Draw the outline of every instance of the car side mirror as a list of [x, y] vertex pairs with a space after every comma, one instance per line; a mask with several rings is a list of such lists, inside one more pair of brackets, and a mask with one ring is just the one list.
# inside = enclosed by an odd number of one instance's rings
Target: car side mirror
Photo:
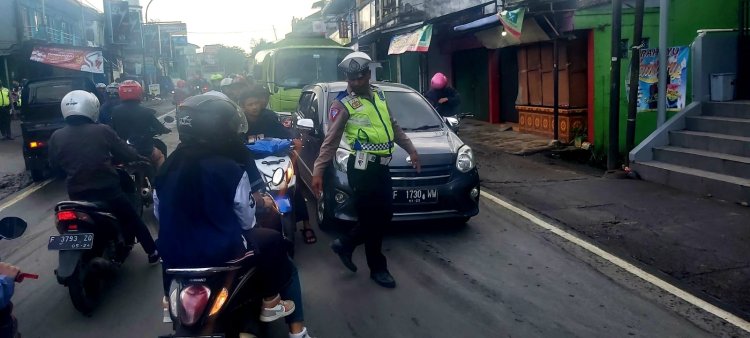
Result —
[[314, 129], [314, 123], [312, 119], [302, 118], [304, 119], [299, 119], [297, 122], [297, 126], [299, 130], [313, 131]]
[[25, 231], [27, 227], [27, 223], [23, 219], [16, 217], [7, 217], [0, 220], [0, 238], [5, 239], [14, 239], [20, 237]]
[[459, 119], [458, 119], [454, 117], [447, 117], [446, 116], [445, 121], [453, 132], [457, 132], [458, 131], [460, 122]]

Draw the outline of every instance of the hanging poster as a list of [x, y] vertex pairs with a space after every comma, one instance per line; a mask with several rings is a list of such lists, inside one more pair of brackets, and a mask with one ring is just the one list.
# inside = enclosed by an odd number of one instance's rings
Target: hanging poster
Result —
[[77, 49], [73, 48], [39, 46], [35, 46], [30, 56], [30, 60], [62, 68], [93, 73], [103, 74], [103, 60], [102, 51], [98, 50]]
[[432, 25], [428, 24], [412, 32], [394, 36], [391, 41], [389, 48], [388, 55], [402, 54], [406, 52], [428, 52], [432, 36]]
[[499, 13], [500, 20], [504, 27], [505, 31], [509, 32], [513, 36], [518, 39], [521, 37], [522, 30], [524, 21], [525, 8], [519, 8], [519, 9], [508, 11], [505, 10]]
[[[668, 79], [666, 97], [666, 106], [668, 111], [678, 111], [683, 110], [686, 104], [687, 88], [687, 69], [689, 53], [689, 47], [683, 46], [668, 48]], [[658, 101], [658, 84], [659, 62], [659, 53], [658, 49], [646, 49], [640, 51], [640, 58], [638, 104], [638, 111], [649, 111], [657, 109]]]

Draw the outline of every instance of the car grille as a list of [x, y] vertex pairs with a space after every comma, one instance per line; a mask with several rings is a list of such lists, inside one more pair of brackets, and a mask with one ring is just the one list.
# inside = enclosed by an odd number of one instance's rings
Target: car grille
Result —
[[446, 184], [450, 181], [450, 178], [453, 167], [449, 165], [443, 165], [439, 166], [423, 166], [421, 173], [417, 173], [413, 168], [391, 168], [392, 183], [394, 188], [424, 187], [433, 186], [438, 186]]

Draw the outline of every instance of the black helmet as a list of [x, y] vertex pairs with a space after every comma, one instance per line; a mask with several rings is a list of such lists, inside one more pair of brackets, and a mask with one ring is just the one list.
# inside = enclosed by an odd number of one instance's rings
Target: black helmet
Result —
[[224, 94], [213, 91], [203, 94], [189, 97], [179, 105], [176, 114], [177, 126], [181, 142], [224, 142], [230, 140], [234, 136], [246, 133], [248, 128], [247, 121], [244, 115], [238, 106]]

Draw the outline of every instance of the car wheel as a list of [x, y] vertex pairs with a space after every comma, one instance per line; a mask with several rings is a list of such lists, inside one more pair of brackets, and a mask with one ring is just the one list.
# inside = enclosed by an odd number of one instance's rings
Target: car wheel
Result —
[[472, 217], [463, 217], [458, 219], [457, 218], [456, 225], [459, 227], [463, 227], [468, 226], [468, 223], [471, 218]]
[[336, 222], [327, 207], [331, 201], [326, 197], [329, 195], [324, 192], [320, 197], [316, 199], [316, 217], [318, 225], [320, 229], [325, 231], [334, 229], [336, 225]]
[[42, 168], [36, 168], [30, 170], [31, 176], [34, 182], [39, 182], [44, 181], [45, 177], [44, 169]]

